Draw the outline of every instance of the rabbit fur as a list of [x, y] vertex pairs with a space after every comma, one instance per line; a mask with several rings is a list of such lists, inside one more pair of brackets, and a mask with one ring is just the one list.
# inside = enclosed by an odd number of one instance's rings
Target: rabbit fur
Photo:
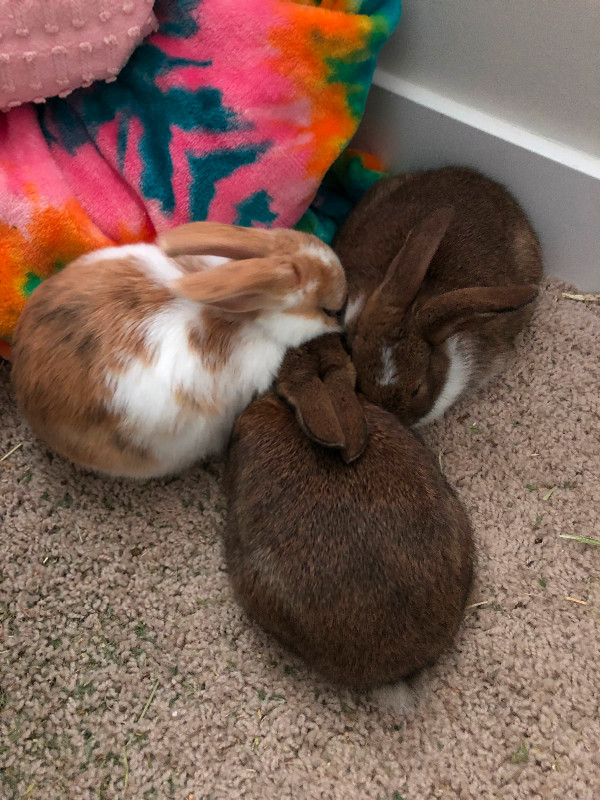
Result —
[[13, 345], [12, 381], [19, 407], [35, 433], [56, 451], [82, 467], [118, 476], [149, 478], [179, 471], [201, 458], [218, 453], [226, 445], [234, 419], [254, 397], [269, 388], [287, 349], [314, 337], [340, 328], [334, 314], [344, 303], [346, 288], [343, 270], [333, 251], [311, 235], [288, 230], [258, 230], [207, 222], [185, 225], [163, 234], [157, 244], [138, 244], [99, 250], [79, 258], [41, 284], [31, 296], [17, 324]]
[[514, 348], [516, 336], [529, 322], [543, 271], [539, 241], [523, 210], [505, 188], [477, 172], [463, 167], [449, 167], [437, 170], [403, 174], [378, 181], [361, 199], [338, 233], [333, 245], [346, 271], [349, 296], [343, 319], [361, 391], [369, 400], [389, 410], [407, 425], [422, 424], [438, 419], [461, 395], [481, 385], [502, 369]]
[[224, 540], [229, 575], [238, 600], [255, 620], [330, 681], [356, 690], [392, 685], [434, 661], [452, 640], [458, 629], [471, 583], [473, 556], [472, 529], [465, 509], [443, 477], [428, 450], [393, 415], [354, 394], [355, 372], [338, 335], [327, 335], [286, 354], [277, 381], [277, 390], [253, 402], [235, 423], [224, 478], [229, 507]]

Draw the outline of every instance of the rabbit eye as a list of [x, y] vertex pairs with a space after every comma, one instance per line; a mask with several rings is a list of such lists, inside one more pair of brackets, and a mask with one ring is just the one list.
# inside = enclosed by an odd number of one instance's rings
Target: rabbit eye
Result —
[[321, 308], [322, 312], [326, 315], [333, 318], [337, 317], [338, 312], [330, 309], [325, 308]]
[[422, 387], [422, 384], [419, 384], [414, 390], [411, 394], [411, 398], [415, 398], [419, 393]]

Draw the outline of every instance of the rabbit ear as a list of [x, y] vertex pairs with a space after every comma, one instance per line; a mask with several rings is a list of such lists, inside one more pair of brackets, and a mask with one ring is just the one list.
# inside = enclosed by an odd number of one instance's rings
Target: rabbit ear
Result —
[[278, 381], [277, 390], [278, 394], [286, 400], [294, 410], [298, 423], [305, 434], [312, 440], [327, 447], [342, 449], [345, 444], [344, 434], [331, 400], [330, 396], [323, 382], [316, 375], [302, 381]]
[[538, 294], [538, 287], [534, 285], [510, 285], [493, 287], [475, 287], [450, 291], [431, 299], [417, 312], [416, 319], [425, 338], [433, 344], [439, 344], [458, 331], [477, 328], [485, 321], [494, 318], [499, 314], [515, 311], [533, 302]]
[[185, 255], [211, 255], [227, 257], [233, 259], [242, 259], [266, 256], [272, 249], [273, 237], [270, 231], [212, 222], [191, 222], [164, 232], [157, 238], [157, 244], [167, 256], [173, 257]]
[[294, 409], [298, 423], [306, 435], [315, 442], [328, 447], [340, 449], [343, 460], [349, 464], [362, 454], [368, 442], [368, 432], [364, 412], [355, 392], [355, 372], [349, 357], [343, 347], [339, 335], [332, 334], [315, 340], [302, 348], [289, 352], [284, 361], [277, 386], [277, 391]]
[[401, 250], [391, 262], [383, 281], [377, 290], [387, 304], [403, 310], [407, 308], [414, 299], [422, 283], [431, 262], [447, 230], [455, 216], [455, 209], [450, 206], [443, 206], [433, 211], [413, 226]]
[[276, 256], [267, 258], [251, 258], [240, 261], [229, 262], [209, 270], [187, 274], [173, 282], [170, 288], [176, 295], [226, 311], [236, 313], [243, 313], [274, 307], [288, 294], [299, 287], [299, 275], [289, 258]]
[[342, 457], [345, 463], [351, 463], [361, 456], [368, 443], [368, 430], [364, 411], [355, 391], [355, 379], [354, 372], [351, 380], [346, 372], [339, 370], [335, 370], [324, 377], [324, 384], [330, 397], [332, 406], [344, 433], [344, 445], [341, 452]]

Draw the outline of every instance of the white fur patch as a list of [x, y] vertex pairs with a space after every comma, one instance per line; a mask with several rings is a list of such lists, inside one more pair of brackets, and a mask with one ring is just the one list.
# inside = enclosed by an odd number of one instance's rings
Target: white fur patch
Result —
[[371, 694], [373, 702], [381, 708], [393, 712], [399, 716], [410, 716], [417, 706], [417, 698], [415, 693], [404, 681], [397, 684], [386, 686], [373, 690]]
[[92, 263], [110, 260], [129, 260], [143, 272], [161, 283], [167, 283], [181, 276], [182, 270], [174, 261], [170, 259], [154, 244], [138, 243], [116, 247], [110, 247], [94, 251], [85, 256], [86, 262]]
[[383, 346], [381, 354], [382, 368], [382, 372], [380, 376], [376, 381], [378, 385], [383, 387], [393, 385], [396, 381], [398, 377], [396, 366], [393, 359], [393, 351], [391, 347], [387, 346]]
[[428, 413], [416, 423], [416, 426], [425, 425], [439, 418], [449, 409], [465, 390], [472, 375], [472, 368], [468, 348], [458, 334], [449, 338], [446, 343], [447, 351], [450, 363], [445, 383], [434, 405]]
[[356, 321], [362, 312], [365, 302], [365, 298], [363, 294], [360, 294], [349, 300], [344, 315], [344, 328]]
[[[124, 365], [124, 369], [107, 375], [106, 381], [113, 394], [110, 409], [122, 416], [125, 434], [137, 445], [148, 449], [157, 460], [156, 476], [181, 470], [201, 458], [219, 453], [225, 447], [233, 422], [254, 397], [268, 390], [280, 365], [287, 348], [296, 346], [330, 329], [323, 319], [282, 312], [261, 317], [243, 327], [232, 344], [231, 356], [218, 373], [205, 364], [202, 355], [191, 349], [188, 336], [192, 325], [202, 325], [202, 313], [198, 304], [182, 299], [175, 299], [143, 324], [143, 338], [150, 355], [150, 361], [131, 357]], [[179, 404], [177, 392], [184, 392], [199, 404], [207, 407], [207, 413], [194, 413]]]
[[220, 266], [231, 261], [232, 259], [225, 257], [221, 256], [207, 255], [202, 255], [201, 258], [204, 264], [207, 269], [212, 269], [216, 267]]
[[324, 243], [320, 243], [316, 241], [310, 241], [300, 249], [299, 253], [315, 258], [321, 261], [331, 268], [341, 268], [341, 264], [336, 254], [329, 246]]
[[297, 347], [312, 338], [339, 330], [336, 321], [332, 318], [325, 319], [320, 316], [308, 316], [301, 314], [296, 314], [292, 311], [270, 315], [257, 320], [256, 324], [261, 326], [270, 337], [285, 342], [285, 347]]
[[124, 371], [107, 375], [107, 382], [113, 393], [111, 409], [123, 416], [128, 434], [136, 444], [149, 449], [159, 463], [158, 475], [184, 467], [194, 461], [199, 453], [214, 451], [220, 431], [219, 421], [200, 415], [194, 420], [184, 413], [176, 399], [176, 390], [187, 392], [193, 397], [210, 401], [212, 377], [200, 360], [190, 349], [188, 337], [189, 326], [198, 318], [198, 307], [189, 301], [175, 300], [144, 324], [144, 339], [151, 355], [150, 364], [138, 358], [130, 358]]
[[124, 258], [128, 259], [132, 258], [137, 261], [143, 261], [147, 258], [153, 258], [152, 251], [156, 251], [164, 257], [164, 254], [155, 245], [147, 243], [136, 243], [127, 245], [107, 247], [92, 251], [83, 257], [90, 262], [116, 259], [120, 260]]
[[282, 305], [284, 309], [292, 309], [300, 305], [310, 291], [314, 291], [317, 285], [313, 282], [309, 282], [306, 286], [302, 287], [282, 298]]
[[[132, 261], [144, 274], [161, 284], [167, 285], [183, 275], [183, 271], [176, 261], [168, 257], [160, 248], [153, 244], [142, 243], [114, 247], [110, 247], [94, 251], [84, 257], [90, 263], [116, 259], [120, 260], [124, 259]], [[206, 269], [212, 269], [232, 260], [223, 256], [204, 255], [196, 257]]]

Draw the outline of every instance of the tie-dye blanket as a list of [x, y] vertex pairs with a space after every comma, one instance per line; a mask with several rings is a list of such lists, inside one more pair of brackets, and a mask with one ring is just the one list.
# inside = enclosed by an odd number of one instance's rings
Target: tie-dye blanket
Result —
[[[352, 137], [362, 113], [379, 49], [399, 20], [400, 0], [159, 0], [155, 7], [160, 27], [133, 55], [114, 83], [96, 85], [40, 106], [22, 106], [0, 116], [0, 340], [8, 341], [24, 302], [39, 282], [81, 253], [110, 244], [152, 239], [156, 232], [182, 222], [206, 218], [246, 225], [294, 226], [310, 204], [325, 173]], [[330, 238], [339, 205], [328, 215], [326, 196], [300, 223]]]

